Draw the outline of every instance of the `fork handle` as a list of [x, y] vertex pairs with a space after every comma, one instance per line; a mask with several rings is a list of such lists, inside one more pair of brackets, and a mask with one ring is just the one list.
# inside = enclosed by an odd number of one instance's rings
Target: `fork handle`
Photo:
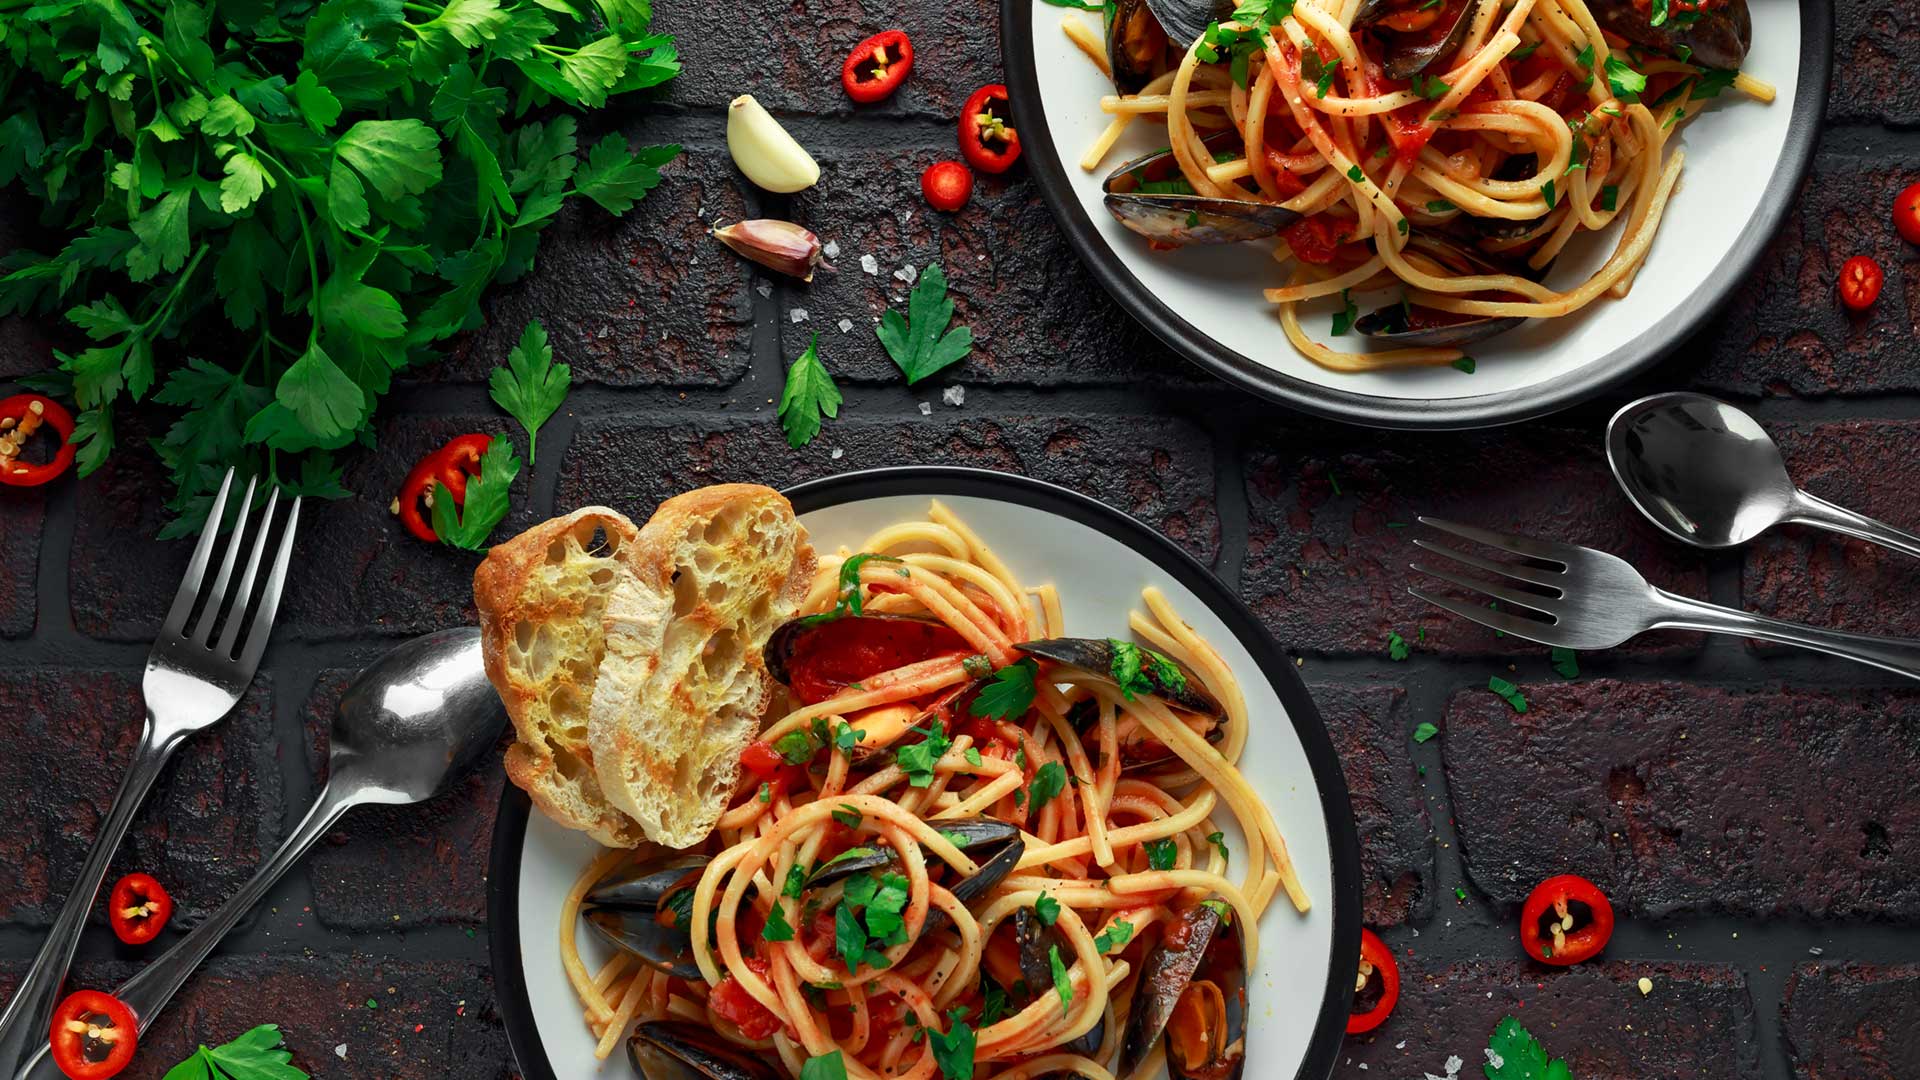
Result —
[[186, 733], [176, 730], [162, 734], [150, 710], [133, 758], [87, 856], [78, 879], [55, 920], [40, 951], [0, 1018], [0, 1077], [12, 1077], [37, 1049], [46, 1045], [53, 1011], [58, 1002], [71, 959], [110, 863], [143, 800]]
[[1790, 521], [1824, 528], [1871, 542], [1920, 558], [1920, 537], [1802, 491], [1798, 493], [1793, 507], [1786, 519]]
[[1860, 634], [1809, 626], [1719, 606], [1656, 588], [1655, 592], [1667, 606], [1670, 612], [1657, 621], [1654, 628], [1682, 629], [1735, 635], [1795, 646], [1849, 659], [1911, 678], [1920, 679], [1920, 641]]

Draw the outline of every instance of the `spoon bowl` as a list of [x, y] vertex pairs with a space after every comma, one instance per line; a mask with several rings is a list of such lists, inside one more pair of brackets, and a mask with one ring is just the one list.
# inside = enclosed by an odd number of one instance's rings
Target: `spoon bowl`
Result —
[[411, 640], [387, 652], [357, 676], [342, 697], [330, 729], [329, 788], [355, 791], [355, 802], [400, 804], [424, 801], [438, 793], [497, 743], [507, 718], [496, 693], [485, 675], [478, 628], [465, 627], [438, 631]]
[[1641, 399], [1622, 408], [1609, 422], [1606, 444], [1608, 462], [1620, 486], [1643, 515], [1673, 537], [1702, 548], [1724, 548], [1744, 544], [1795, 513], [1800, 494], [1789, 476], [1780, 449], [1752, 417], [1733, 406], [1699, 394], [1667, 393]]

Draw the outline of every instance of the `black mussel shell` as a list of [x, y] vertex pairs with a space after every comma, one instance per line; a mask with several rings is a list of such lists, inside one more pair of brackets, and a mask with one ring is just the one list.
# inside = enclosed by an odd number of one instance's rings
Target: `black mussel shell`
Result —
[[[1125, 743], [1120, 747], [1121, 773], [1131, 775], [1151, 771], [1168, 762], [1176, 760], [1177, 756], [1168, 748], [1152, 739], [1140, 739]], [[1099, 713], [1098, 703], [1092, 698], [1083, 698], [1070, 705], [1065, 718], [1072, 729], [1078, 734], [1085, 735], [1097, 724]], [[1225, 730], [1221, 717], [1207, 717], [1213, 722], [1205, 729], [1204, 736], [1209, 742], [1217, 742], [1224, 737]]]
[[[1205, 1071], [1206, 1080], [1235, 1080], [1244, 1064], [1245, 1016], [1245, 956], [1237, 928], [1232, 925], [1232, 909], [1215, 898], [1176, 912], [1161, 939], [1143, 960], [1121, 1044], [1118, 1075], [1131, 1075], [1159, 1041], [1183, 996], [1196, 981], [1210, 981], [1221, 990], [1226, 1007], [1224, 1018], [1226, 1053]], [[1170, 1048], [1167, 1061], [1174, 1080], [1182, 1080], [1189, 1075]]]
[[[1020, 643], [1017, 648], [1032, 655], [1052, 660], [1112, 680], [1117, 641], [1112, 639], [1057, 638]], [[1166, 657], [1178, 678], [1163, 678], [1158, 665], [1143, 662], [1142, 672], [1154, 686], [1153, 694], [1180, 708], [1220, 720], [1225, 720], [1225, 708], [1206, 688], [1199, 676], [1179, 661]], [[1147, 647], [1139, 646], [1144, 655]]]
[[640, 1022], [627, 1042], [630, 1063], [641, 1080], [781, 1080], [781, 1074], [770, 1061], [751, 1050], [731, 1043], [704, 1025], [672, 1020]]
[[1401, 33], [1379, 24], [1388, 17], [1422, 9], [1422, 0], [1364, 0], [1353, 22], [1355, 27], [1374, 26], [1386, 45], [1385, 72], [1390, 78], [1407, 79], [1424, 71], [1437, 60], [1452, 53], [1471, 24], [1473, 14], [1484, 0], [1450, 0], [1440, 13], [1437, 20], [1453, 19], [1442, 31], [1439, 23], [1418, 32]]
[[[959, 834], [963, 838], [955, 843], [979, 864], [977, 873], [948, 885], [949, 891], [963, 904], [968, 904], [996, 886], [1012, 872], [1025, 851], [1019, 828], [994, 818], [976, 818], [928, 822], [931, 826], [943, 832]], [[809, 888], [825, 887], [859, 873], [884, 870], [895, 865], [896, 860], [890, 848], [870, 854], [832, 862], [816, 870], [806, 883]], [[933, 907], [928, 913], [922, 929], [924, 935], [946, 926], [948, 920], [945, 911]]]
[[1103, 11], [1106, 48], [1116, 88], [1125, 93], [1136, 92], [1154, 77], [1170, 45], [1182, 52], [1205, 33], [1210, 23], [1230, 20], [1236, 5], [1230, 0], [1116, 0]]
[[825, 619], [812, 616], [791, 620], [774, 631], [762, 653], [769, 672], [778, 682], [791, 687], [791, 662], [806, 638], [812, 638], [824, 648], [831, 648], [834, 636], [861, 633], [862, 624], [883, 621], [924, 626], [930, 633], [946, 629], [945, 624], [933, 619], [907, 615], [873, 614]]
[[582, 913], [590, 928], [609, 943], [653, 967], [683, 978], [698, 978], [700, 973], [692, 955], [690, 929], [670, 913], [668, 922], [661, 921], [662, 905], [670, 896], [685, 891], [690, 898], [692, 885], [709, 861], [704, 855], [678, 855], [621, 866], [596, 883], [582, 902]]
[[[1057, 929], [1042, 925], [1036, 913], [1030, 907], [1016, 910], [1014, 918], [1018, 960], [1022, 978], [1031, 994], [1037, 997], [1053, 993], [1052, 973], [1049, 950], [1054, 947], [1062, 948], [1064, 958], [1066, 946]], [[1104, 1018], [1079, 1037], [1061, 1045], [1063, 1052], [1088, 1056], [1097, 1051], [1104, 1037]]]
[[1599, 26], [1632, 42], [1676, 56], [1685, 56], [1691, 62], [1713, 68], [1737, 69], [1743, 64], [1751, 45], [1752, 35], [1751, 15], [1746, 0], [1733, 0], [1704, 12], [1671, 14], [1660, 27], [1652, 26], [1650, 12], [1636, 8], [1631, 0], [1596, 0], [1590, 6]]
[[[1455, 314], [1404, 302], [1370, 312], [1354, 321], [1355, 331], [1398, 347], [1459, 347], [1496, 336], [1524, 324], [1528, 319], [1519, 316], [1497, 317]], [[1537, 273], [1525, 265], [1506, 266], [1481, 253], [1433, 235], [1421, 234], [1410, 239], [1407, 245], [1462, 275], [1505, 274], [1534, 279]]]
[[[1234, 243], [1273, 237], [1300, 219], [1299, 213], [1268, 202], [1198, 196], [1183, 178], [1172, 149], [1164, 149], [1121, 164], [1103, 182], [1106, 208], [1118, 221], [1159, 248], [1204, 244]], [[1239, 153], [1245, 146], [1237, 131], [1226, 131], [1208, 137], [1203, 141], [1209, 151]]]

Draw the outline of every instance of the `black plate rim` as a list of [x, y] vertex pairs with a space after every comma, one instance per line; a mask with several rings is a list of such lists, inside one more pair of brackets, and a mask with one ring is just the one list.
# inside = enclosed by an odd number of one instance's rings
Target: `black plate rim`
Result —
[[[1357, 967], [1362, 916], [1360, 845], [1344, 775], [1328, 731], [1295, 666], [1254, 615], [1227, 586], [1185, 550], [1139, 520], [1079, 492], [1027, 477], [957, 466], [902, 466], [856, 471], [801, 483], [784, 490], [800, 514], [844, 503], [896, 495], [971, 496], [1013, 503], [1057, 514], [1101, 530], [1126, 544], [1204, 599], [1241, 642], [1277, 692], [1294, 725], [1316, 782], [1331, 855], [1333, 929], [1328, 979], [1305, 1057], [1293, 1080], [1325, 1080], [1335, 1066], [1351, 1004], [1351, 971]], [[510, 1048], [525, 1080], [557, 1080], [536, 1027], [521, 960], [518, 901], [520, 858], [531, 807], [527, 794], [510, 784], [505, 787], [492, 836], [487, 887], [489, 951], [496, 996]]]
[[[1074, 252], [1116, 303], [1173, 351], [1231, 385], [1302, 412], [1362, 426], [1406, 430], [1459, 430], [1519, 423], [1557, 412], [1601, 394], [1655, 364], [1695, 334], [1731, 300], [1784, 222], [1811, 167], [1825, 111], [1834, 52], [1834, 8], [1831, 0], [1801, 0], [1801, 59], [1796, 97], [1784, 147], [1749, 227], [1685, 305], [1612, 352], [1584, 364], [1564, 378], [1513, 391], [1456, 398], [1392, 398], [1355, 393], [1314, 383], [1265, 367], [1214, 340], [1154, 296], [1107, 244], [1082, 208], [1051, 139], [1022, 139], [1029, 172]], [[1016, 117], [1042, 117], [1033, 50], [1033, 0], [1001, 0], [1001, 41], [1011, 109]]]

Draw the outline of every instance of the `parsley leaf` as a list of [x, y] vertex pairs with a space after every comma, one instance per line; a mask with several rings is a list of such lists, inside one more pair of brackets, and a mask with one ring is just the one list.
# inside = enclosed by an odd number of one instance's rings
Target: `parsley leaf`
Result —
[[1413, 738], [1416, 743], [1423, 744], [1436, 736], [1439, 732], [1437, 726], [1430, 722], [1424, 721], [1417, 725], [1413, 733]]
[[[1513, 1017], [1507, 1016], [1501, 1020], [1488, 1040], [1489, 1062], [1483, 1068], [1487, 1080], [1571, 1080], [1570, 1069], [1562, 1058], [1549, 1059], [1544, 1047]], [[1501, 1064], [1496, 1068], [1492, 1063], [1495, 1059]]]
[[570, 365], [554, 363], [547, 333], [538, 318], [529, 321], [518, 344], [509, 351], [507, 366], [493, 369], [490, 382], [491, 397], [500, 407], [518, 420], [528, 433], [529, 465], [537, 458], [537, 431], [557, 410], [570, 388], [572, 379]]
[[1227, 863], [1230, 859], [1230, 852], [1224, 841], [1224, 834], [1220, 831], [1216, 831], [1208, 835], [1207, 839], [1216, 849], [1221, 857], [1223, 864]]
[[1700, 77], [1695, 81], [1689, 96], [1689, 101], [1715, 98], [1722, 92], [1732, 86], [1738, 74], [1737, 70], [1708, 68], [1702, 71]]
[[169, 1069], [165, 1076], [168, 1080], [309, 1080], [308, 1074], [291, 1064], [291, 1052], [283, 1048], [281, 1033], [277, 1025], [268, 1024], [253, 1028], [226, 1044], [212, 1048], [202, 1045], [187, 1059]]
[[1601, 204], [1603, 209], [1610, 212], [1616, 211], [1619, 190], [1617, 186], [1609, 184], [1602, 187], [1601, 194]]
[[1647, 77], [1633, 68], [1616, 53], [1610, 53], [1603, 64], [1609, 86], [1616, 97], [1628, 102], [1638, 102], [1640, 93], [1647, 87]]
[[1030, 787], [1028, 811], [1033, 814], [1039, 813], [1043, 806], [1063, 790], [1066, 782], [1066, 771], [1058, 761], [1048, 761], [1040, 766]]
[[975, 767], [981, 767], [984, 763], [983, 757], [977, 747], [970, 746], [967, 749], [964, 756], [968, 764]]
[[909, 298], [908, 316], [891, 309], [885, 312], [875, 330], [881, 343], [911, 385], [961, 360], [970, 352], [972, 340], [971, 328], [963, 326], [947, 331], [953, 315], [954, 303], [947, 295], [947, 279], [939, 264], [929, 264], [920, 274]]
[[807, 874], [804, 868], [797, 863], [790, 868], [782, 889], [782, 896], [798, 899], [802, 896], [806, 885]]
[[1177, 860], [1177, 846], [1171, 838], [1148, 841], [1143, 845], [1148, 857], [1149, 866], [1152, 870], [1161, 871], [1173, 869]]
[[658, 168], [680, 155], [681, 147], [673, 144], [641, 147], [637, 152], [628, 152], [625, 135], [610, 134], [594, 145], [586, 161], [576, 169], [573, 179], [573, 190], [598, 204], [610, 214], [623, 214], [660, 183]]
[[516, 456], [510, 438], [494, 438], [481, 458], [481, 472], [467, 481], [463, 505], [456, 506], [453, 495], [444, 483], [436, 481], [432, 511], [432, 528], [442, 543], [470, 550], [484, 550], [494, 529], [506, 516], [510, 507], [509, 493], [512, 481], [519, 474], [522, 464]]
[[836, 418], [843, 397], [819, 358], [817, 350], [818, 336], [816, 331], [807, 349], [789, 367], [777, 409], [777, 414], [790, 447], [797, 449], [811, 443], [822, 427], [821, 417]]
[[832, 811], [831, 816], [834, 821], [851, 829], [858, 828], [863, 820], [863, 814], [851, 804], [841, 804], [840, 808]]
[[1514, 683], [1499, 676], [1491, 676], [1487, 688], [1507, 701], [1516, 713], [1525, 713], [1527, 709], [1527, 700]]
[[1653, 27], [1662, 26], [1667, 20], [1669, 16], [1669, 0], [1651, 0], [1649, 24]]
[[1411, 648], [1408, 643], [1396, 630], [1389, 634], [1388, 643], [1388, 651], [1390, 659], [1394, 661], [1404, 661], [1410, 657]]
[[1359, 311], [1350, 294], [1351, 290], [1342, 290], [1341, 295], [1343, 308], [1332, 315], [1331, 336], [1343, 336], [1347, 334], [1359, 317]]
[[1061, 958], [1058, 944], [1049, 946], [1049, 962], [1054, 987], [1062, 1003], [1063, 1011], [1071, 1007], [1073, 996], [1073, 990], [1066, 966]]
[[944, 1080], [973, 1080], [975, 1065], [976, 1034], [965, 1021], [955, 1019], [947, 1032], [928, 1031], [928, 1041]]
[[855, 972], [867, 953], [867, 935], [850, 903], [842, 903], [835, 909], [835, 948], [844, 962], [849, 973]]
[[1565, 678], [1570, 679], [1578, 678], [1579, 672], [1577, 654], [1574, 650], [1555, 646], [1551, 651], [1551, 662], [1553, 670]]
[[1446, 96], [1452, 88], [1446, 83], [1434, 76], [1416, 73], [1412, 76], [1410, 88], [1413, 93], [1426, 100], [1437, 100]]
[[922, 742], [901, 747], [895, 752], [895, 761], [907, 775], [911, 786], [919, 788], [929, 787], [934, 779], [936, 765], [951, 744], [942, 723], [936, 719]]
[[968, 709], [972, 715], [1002, 720], [1018, 720], [1031, 708], [1036, 693], [1035, 680], [1037, 662], [1029, 657], [996, 671], [993, 681], [981, 689]]
[[1043, 892], [1036, 900], [1034, 906], [1035, 915], [1043, 926], [1050, 927], [1054, 925], [1059, 916], [1061, 906], [1059, 901]]
[[1115, 919], [1094, 938], [1094, 946], [1103, 954], [1108, 953], [1127, 944], [1132, 939], [1133, 927], [1128, 921]]
[[811, 1058], [802, 1064], [799, 1080], [846, 1080], [847, 1075], [842, 1051], [837, 1049], [827, 1054]]
[[843, 755], [851, 757], [854, 749], [865, 735], [866, 731], [853, 729], [845, 720], [836, 720], [833, 735], [833, 746]]
[[782, 942], [794, 939], [794, 931], [786, 917], [783, 904], [776, 899], [772, 904], [761, 935], [763, 940], [770, 942]]
[[1462, 356], [1452, 362], [1450, 366], [1465, 373], [1470, 374], [1475, 373], [1477, 366], [1476, 361], [1470, 356]]
[[773, 748], [782, 755], [783, 759], [790, 765], [806, 765], [821, 748], [822, 744], [815, 739], [809, 731], [802, 729], [797, 729], [782, 736], [773, 743]]

